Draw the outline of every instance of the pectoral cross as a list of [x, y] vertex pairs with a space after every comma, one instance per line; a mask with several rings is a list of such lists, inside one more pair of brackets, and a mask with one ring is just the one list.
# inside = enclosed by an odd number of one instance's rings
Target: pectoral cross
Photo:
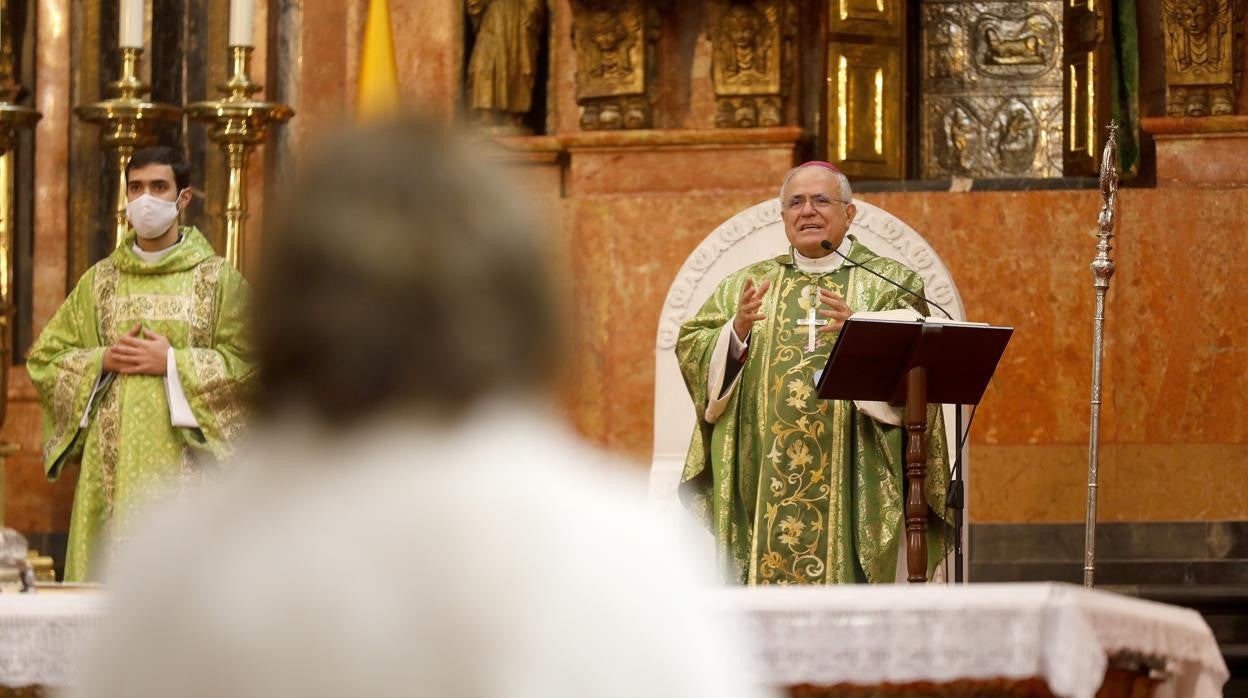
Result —
[[806, 352], [813, 352], [816, 347], [816, 334], [819, 327], [827, 325], [830, 321], [818, 318], [817, 312], [820, 302], [818, 288], [812, 285], [807, 287], [806, 291], [813, 291], [813, 301], [807, 298], [807, 294], [805, 291], [799, 301], [799, 306], [808, 311], [805, 319], [799, 319], [796, 324], [807, 328], [808, 340], [806, 348]]

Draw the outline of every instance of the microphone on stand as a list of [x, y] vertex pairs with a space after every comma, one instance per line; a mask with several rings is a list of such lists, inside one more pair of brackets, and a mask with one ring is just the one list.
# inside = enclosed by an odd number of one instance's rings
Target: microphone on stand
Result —
[[926, 304], [939, 310], [950, 320], [954, 319], [950, 313], [941, 306], [922, 295], [905, 287], [898, 283], [870, 269], [864, 265], [849, 258], [838, 250], [828, 240], [824, 240], [820, 243], [823, 249], [833, 252], [842, 258], [850, 265], [860, 268], [892, 285], [908, 294], [913, 296], [925, 302]]

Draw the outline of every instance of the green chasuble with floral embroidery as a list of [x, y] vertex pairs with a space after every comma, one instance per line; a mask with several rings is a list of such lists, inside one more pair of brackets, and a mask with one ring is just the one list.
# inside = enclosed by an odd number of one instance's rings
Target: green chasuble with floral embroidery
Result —
[[[228, 457], [244, 428], [244, 401], [255, 370], [244, 332], [248, 287], [241, 275], [218, 256], [197, 229], [182, 228], [183, 239], [163, 258], [150, 264], [133, 252], [134, 231], [111, 255], [87, 271], [30, 350], [26, 365], [40, 397], [44, 427], [44, 461], [48, 479], [57, 479], [67, 462], [81, 461], [71, 523], [65, 575], [66, 581], [82, 581], [92, 574], [98, 555], [144, 501], [199, 476], [198, 462]], [[169, 338], [179, 379], [198, 428], [173, 427], [164, 376], [101, 374], [104, 350], [136, 324]]]
[[[824, 367], [836, 333], [819, 334], [816, 349], [808, 351], [808, 331], [797, 321], [807, 319], [819, 286], [839, 293], [855, 312], [909, 307], [926, 316], [924, 302], [849, 264], [823, 274], [802, 273], [786, 254], [734, 272], [721, 283], [696, 316], [683, 325], [676, 350], [683, 375], [699, 415], [683, 474], [680, 495], [687, 506], [705, 521], [716, 538], [718, 558], [730, 579], [751, 584], [890, 582], [895, 580], [904, 513], [903, 429], [880, 422], [860, 411], [852, 401], [824, 401], [815, 394], [814, 373]], [[706, 420], [708, 377], [719, 335], [734, 316], [745, 279], [771, 282], [762, 310], [766, 317], [754, 325], [739, 381], [714, 424]], [[929, 574], [944, 557], [950, 540], [944, 503], [948, 478], [943, 422], [938, 406], [930, 406], [928, 432]], [[854, 242], [848, 257], [910, 289], [922, 293], [922, 279], [913, 271]]]

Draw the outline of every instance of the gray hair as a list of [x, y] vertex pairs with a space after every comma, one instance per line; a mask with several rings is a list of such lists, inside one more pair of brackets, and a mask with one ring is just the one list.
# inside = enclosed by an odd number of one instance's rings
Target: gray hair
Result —
[[785, 192], [790, 181], [797, 172], [808, 167], [818, 167], [833, 177], [838, 183], [843, 201], [848, 202], [853, 202], [853, 192], [848, 178], [840, 170], [833, 170], [817, 165], [800, 165], [790, 170], [783, 179], [779, 194], [782, 204], [785, 197]]
[[558, 338], [562, 331], [549, 250], [521, 197], [501, 180], [500, 169], [473, 147], [433, 124], [411, 120], [345, 130], [332, 136], [305, 165], [277, 212], [268, 218], [255, 312], [262, 391], [257, 402], [263, 417], [271, 417], [288, 407], [300, 407], [330, 425], [343, 426], [388, 410], [409, 409], [451, 417], [499, 393], [539, 393], [547, 390], [562, 359]]

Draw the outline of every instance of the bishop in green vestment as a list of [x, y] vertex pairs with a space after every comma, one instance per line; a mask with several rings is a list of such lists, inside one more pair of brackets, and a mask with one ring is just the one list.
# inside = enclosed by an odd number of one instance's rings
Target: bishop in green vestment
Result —
[[[923, 293], [919, 275], [896, 261], [878, 256], [847, 234], [855, 212], [848, 180], [830, 163], [808, 163], [790, 172], [781, 189], [782, 215], [790, 252], [739, 270], [723, 280], [695, 317], [683, 324], [676, 350], [682, 373], [699, 415], [679, 490], [682, 500], [715, 534], [718, 561], [729, 580], [750, 584], [893, 582], [904, 547], [904, 454], [900, 413], [885, 404], [822, 400], [815, 393], [815, 373], [824, 366], [837, 331], [853, 312], [908, 308], [926, 316], [925, 302], [862, 269], [867, 268], [916, 293]], [[944, 502], [948, 484], [945, 441], [939, 406], [930, 406], [928, 430], [929, 577], [947, 552], [951, 534]]]
[[136, 151], [127, 174], [128, 214], [133, 227], [119, 247], [86, 272], [30, 350], [26, 364], [40, 398], [44, 427], [44, 461], [47, 478], [56, 480], [68, 462], [81, 461], [71, 521], [65, 575], [66, 582], [92, 579], [99, 557], [137, 509], [165, 491], [199, 479], [203, 463], [227, 458], [244, 430], [244, 402], [255, 370], [244, 331], [248, 286], [240, 274], [215, 253], [196, 227], [179, 227], [176, 216], [190, 199], [189, 171], [179, 155], [166, 147]]

